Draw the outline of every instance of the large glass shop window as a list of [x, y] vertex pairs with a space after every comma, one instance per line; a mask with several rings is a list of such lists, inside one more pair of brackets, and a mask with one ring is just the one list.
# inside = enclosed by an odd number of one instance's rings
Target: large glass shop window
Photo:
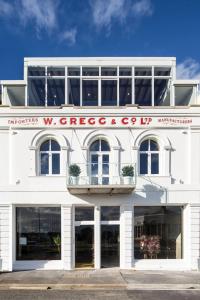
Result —
[[134, 207], [134, 255], [135, 259], [182, 259], [182, 207], [166, 206], [158, 206], [152, 207], [147, 206], [143, 207]]
[[16, 260], [61, 260], [61, 209], [58, 207], [17, 207], [16, 210]]

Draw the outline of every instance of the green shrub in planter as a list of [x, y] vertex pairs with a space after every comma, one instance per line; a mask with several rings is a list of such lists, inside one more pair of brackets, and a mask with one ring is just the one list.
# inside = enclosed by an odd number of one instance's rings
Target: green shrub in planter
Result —
[[74, 164], [73, 164], [69, 166], [69, 175], [74, 177], [78, 177], [80, 175], [81, 171], [80, 167], [78, 165]]
[[124, 166], [122, 169], [122, 176], [125, 177], [133, 177], [134, 175], [134, 167], [131, 165], [126, 165], [128, 166]]

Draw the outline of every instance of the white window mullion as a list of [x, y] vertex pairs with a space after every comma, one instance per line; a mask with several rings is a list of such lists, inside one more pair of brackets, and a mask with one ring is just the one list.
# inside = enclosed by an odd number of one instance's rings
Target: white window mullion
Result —
[[82, 90], [82, 66], [80, 66], [80, 106], [84, 105], [83, 104], [82, 93], [83, 95]]
[[45, 66], [45, 106], [47, 106], [47, 66]]
[[68, 68], [69, 67], [65, 66], [65, 104], [69, 104], [68, 93], [68, 77], [67, 74], [68, 76], [67, 71], [68, 73]]
[[152, 68], [152, 76], [151, 80], [152, 88], [152, 93], [151, 97], [152, 97], [151, 105], [154, 106], [155, 104], [155, 103], [154, 99], [155, 101], [154, 96], [154, 65]]
[[119, 94], [120, 96], [119, 89], [119, 66], [117, 66], [117, 105], [118, 107], [120, 103]]
[[135, 68], [133, 65], [132, 70], [132, 104], [135, 104], [135, 77], [134, 76]]
[[49, 159], [49, 175], [52, 175], [52, 153], [50, 152], [48, 153]]

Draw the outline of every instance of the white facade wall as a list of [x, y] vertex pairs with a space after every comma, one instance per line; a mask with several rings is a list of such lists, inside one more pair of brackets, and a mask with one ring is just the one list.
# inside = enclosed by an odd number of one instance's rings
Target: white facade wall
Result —
[[12, 245], [11, 226], [11, 207], [8, 205], [0, 205], [0, 252], [1, 266], [2, 270], [12, 270], [12, 256], [11, 258], [12, 253], [11, 249]]
[[[200, 107], [164, 107], [138, 108], [134, 106], [116, 108], [78, 108], [74, 107], [50, 108], [13, 108], [1, 106], [0, 111], [0, 251], [0, 258], [2, 262], [2, 270], [23, 269], [62, 269], [69, 270], [75, 267], [74, 207], [79, 206], [94, 206], [95, 218], [94, 241], [95, 241], [94, 256], [95, 268], [100, 268], [100, 243], [101, 233], [100, 206], [120, 206], [120, 267], [126, 269], [132, 268], [139, 269], [178, 269], [189, 270], [199, 268], [200, 248]], [[136, 170], [139, 166], [139, 147], [142, 140], [148, 137], [155, 137], [160, 147], [160, 155], [159, 159], [160, 169], [159, 175], [141, 176], [136, 172], [137, 181], [135, 189], [132, 194], [110, 195], [89, 194], [81, 195], [72, 195], [67, 188], [68, 165], [74, 163], [84, 166], [88, 161], [88, 153], [91, 142], [100, 137], [106, 138], [110, 146], [110, 161], [113, 166], [112, 171], [113, 177], [116, 173], [115, 163], [126, 165], [136, 163]], [[183, 206], [183, 229], [182, 259], [165, 259], [134, 260], [134, 209], [138, 206], [174, 206]], [[16, 208], [21, 206], [57, 206], [61, 208], [61, 237], [62, 241], [60, 261], [16, 261]], [[61, 147], [61, 174], [53, 176], [38, 176], [38, 152], [41, 142], [51, 137], [56, 139]], [[58, 118], [67, 117], [121, 118], [130, 118], [134, 116], [139, 120], [144, 117], [152, 119], [152, 123], [143, 125], [138, 122], [135, 126], [122, 124], [112, 126], [111, 124], [103, 126], [99, 124], [92, 126], [69, 125], [63, 126], [59, 124], [45, 125], [41, 120], [48, 117]], [[158, 122], [158, 118], [165, 118], [177, 120], [193, 120], [189, 123]], [[43, 61], [39, 59], [39, 63], [62, 65], [63, 61]], [[38, 118], [38, 122], [34, 123], [30, 122], [23, 124], [20, 120], [26, 120], [31, 118]], [[112, 62], [104, 60], [101, 65], [107, 65]], [[90, 61], [94, 66], [101, 61]], [[135, 59], [136, 65], [140, 65], [140, 61]], [[160, 65], [159, 59], [155, 64]], [[28, 63], [24, 64], [26, 70]], [[131, 62], [127, 59], [126, 64]], [[89, 64], [86, 59], [85, 65]], [[123, 60], [119, 63], [123, 65]]]

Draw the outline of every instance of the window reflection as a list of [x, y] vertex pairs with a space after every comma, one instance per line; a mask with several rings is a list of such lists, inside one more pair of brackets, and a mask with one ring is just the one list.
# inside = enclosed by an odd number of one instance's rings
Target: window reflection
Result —
[[93, 221], [94, 219], [94, 207], [75, 207], [75, 221]]
[[82, 75], [85, 76], [98, 76], [99, 74], [99, 68], [93, 67], [83, 67], [82, 70]]
[[148, 140], [145, 140], [141, 143], [139, 151], [140, 151], [139, 154], [140, 162], [139, 160], [140, 166], [140, 174], [144, 175], [147, 174], [152, 175], [150, 174], [156, 175], [154, 174], [159, 174], [159, 146], [156, 140], [150, 139], [146, 139]]
[[65, 68], [61, 67], [48, 67], [47, 70], [47, 76], [65, 76]]
[[102, 105], [103, 106], [116, 106], [117, 104], [117, 81], [115, 80], [102, 80], [101, 83]]
[[[124, 106], [132, 103], [132, 98], [135, 99], [135, 104], [142, 106], [153, 106], [170, 105], [171, 93], [171, 67], [131, 66], [122, 66], [118, 67], [114, 66], [95, 66], [71, 66], [67, 67], [67, 74], [65, 74], [65, 67], [59, 66], [50, 66], [42, 67], [34, 66], [28, 67], [28, 104], [32, 106], [59, 106], [63, 104], [72, 104], [78, 106], [95, 106], [99, 105], [104, 106], [115, 106], [117, 105]], [[184, 101], [177, 99], [177, 92], [176, 95], [176, 104], [179, 105]], [[134, 74], [132, 74], [132, 68], [134, 68]], [[67, 87], [64, 86], [67, 81]], [[66, 89], [67, 95], [64, 94]], [[190, 94], [191, 97], [191, 89]]]
[[80, 106], [80, 79], [68, 79], [68, 94], [69, 104], [73, 104], [77, 106]]
[[48, 79], [47, 82], [47, 105], [50, 106], [59, 106], [65, 103], [65, 79]]
[[120, 79], [119, 82], [119, 91], [120, 101], [120, 105], [123, 106], [127, 104], [131, 104], [132, 102], [132, 80], [130, 79]]
[[80, 76], [80, 67], [68, 67], [68, 76]]
[[44, 106], [45, 104], [45, 79], [29, 79], [28, 82], [28, 104], [31, 106]]
[[146, 207], [134, 207], [134, 255], [136, 259], [182, 259], [182, 207], [167, 206], [163, 206], [153, 207], [148, 206]]
[[116, 76], [117, 74], [117, 68], [115, 67], [102, 67], [101, 70], [101, 76]]
[[140, 105], [143, 106], [151, 106], [152, 104], [152, 92], [151, 79], [136, 79], [135, 82], [135, 103]]
[[61, 260], [61, 209], [57, 207], [21, 207], [16, 209], [16, 260]]
[[98, 81], [96, 80], [84, 80], [82, 81], [83, 93], [83, 100], [82, 102], [83, 106], [98, 106]]
[[41, 175], [53, 175], [60, 174], [60, 145], [54, 140], [50, 139], [48, 140], [43, 142], [40, 147], [39, 152], [40, 174]]
[[101, 221], [119, 221], [120, 219], [120, 206], [101, 206]]

